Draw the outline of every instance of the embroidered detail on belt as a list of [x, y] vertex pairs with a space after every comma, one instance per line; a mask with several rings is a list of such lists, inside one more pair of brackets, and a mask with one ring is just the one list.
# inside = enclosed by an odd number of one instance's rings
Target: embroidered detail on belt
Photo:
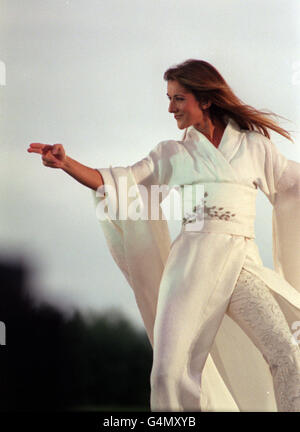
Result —
[[[236, 216], [237, 215], [229, 211], [225, 211], [224, 207], [217, 208], [216, 206], [206, 206], [206, 199], [203, 206], [203, 198], [199, 205], [193, 207], [193, 213], [186, 213], [182, 220], [182, 224], [184, 225], [195, 221], [199, 218], [203, 218], [204, 214], [206, 215], [206, 219], [218, 219], [227, 221]], [[208, 196], [208, 192], [204, 192], [204, 197]]]

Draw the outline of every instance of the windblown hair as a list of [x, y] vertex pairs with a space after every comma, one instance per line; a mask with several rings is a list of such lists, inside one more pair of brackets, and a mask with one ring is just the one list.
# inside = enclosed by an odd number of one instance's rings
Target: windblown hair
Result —
[[189, 59], [181, 63], [166, 70], [163, 77], [166, 81], [175, 80], [179, 82], [188, 92], [192, 93], [199, 102], [210, 100], [212, 103], [209, 109], [209, 113], [212, 119], [216, 118], [222, 120], [223, 115], [227, 115], [235, 120], [241, 129], [252, 130], [256, 130], [270, 139], [270, 135], [267, 128], [271, 129], [293, 142], [290, 133], [286, 130], [278, 126], [277, 122], [266, 117], [271, 116], [285, 118], [270, 111], [268, 112], [258, 110], [251, 106], [244, 103], [237, 97], [221, 75], [214, 66], [203, 60]]

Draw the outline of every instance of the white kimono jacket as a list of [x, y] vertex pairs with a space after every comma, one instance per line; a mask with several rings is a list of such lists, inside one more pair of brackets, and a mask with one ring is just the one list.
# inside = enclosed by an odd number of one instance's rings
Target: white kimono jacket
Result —
[[[189, 272], [199, 274], [199, 290], [211, 290], [210, 300], [202, 311], [204, 332], [211, 332], [215, 337], [202, 373], [201, 411], [277, 411], [270, 369], [264, 358], [249, 338], [225, 312], [242, 267], [259, 276], [269, 287], [282, 308], [292, 333], [296, 334], [300, 323], [300, 300], [300, 163], [286, 159], [269, 139], [255, 131], [241, 130], [233, 119], [225, 117], [228, 122], [218, 149], [201, 133], [191, 126], [186, 130], [182, 141], [169, 140], [160, 142], [145, 158], [131, 166], [99, 168], [106, 186], [113, 185], [118, 193], [118, 178], [126, 175], [128, 187], [138, 184], [146, 186], [168, 184], [171, 190], [172, 186], [203, 184], [207, 194], [207, 206], [230, 210], [232, 218], [207, 217], [202, 231], [188, 233], [187, 237], [198, 235], [197, 252], [175, 246], [182, 237], [182, 231], [171, 244], [167, 221], [160, 214], [160, 220], [114, 220], [108, 216], [101, 223], [111, 254], [133, 290], [150, 341], [153, 347], [153, 332], [160, 282], [171, 249], [173, 260], [178, 260], [178, 273], [183, 271], [188, 264]], [[262, 190], [273, 206], [273, 258], [275, 271], [263, 266], [254, 238], [255, 198], [258, 188]], [[96, 206], [105, 204], [111, 198], [92, 191]], [[218, 247], [218, 257], [224, 257], [223, 262], [217, 262], [214, 253]], [[136, 195], [128, 200], [128, 206], [136, 201]], [[233, 234], [230, 241], [222, 233]]]

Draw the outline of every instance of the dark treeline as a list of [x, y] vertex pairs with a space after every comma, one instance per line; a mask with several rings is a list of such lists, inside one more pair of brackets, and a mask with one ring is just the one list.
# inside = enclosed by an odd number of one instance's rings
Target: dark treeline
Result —
[[0, 345], [0, 411], [49, 411], [71, 409], [81, 409], [92, 406], [138, 406], [149, 411], [150, 383], [149, 379], [152, 363], [152, 349], [145, 332], [136, 330], [128, 320], [115, 312], [95, 316], [87, 321], [77, 312], [69, 320], [54, 307], [46, 304], [37, 305], [25, 283], [26, 269], [21, 265], [0, 264], [0, 319], [6, 326], [6, 345]]

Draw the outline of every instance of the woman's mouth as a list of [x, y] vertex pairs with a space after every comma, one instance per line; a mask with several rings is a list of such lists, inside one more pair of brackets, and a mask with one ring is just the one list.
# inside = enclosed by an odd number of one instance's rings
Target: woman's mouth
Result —
[[174, 117], [176, 118], [174, 119], [178, 119], [182, 117], [182, 115], [179, 115]]

